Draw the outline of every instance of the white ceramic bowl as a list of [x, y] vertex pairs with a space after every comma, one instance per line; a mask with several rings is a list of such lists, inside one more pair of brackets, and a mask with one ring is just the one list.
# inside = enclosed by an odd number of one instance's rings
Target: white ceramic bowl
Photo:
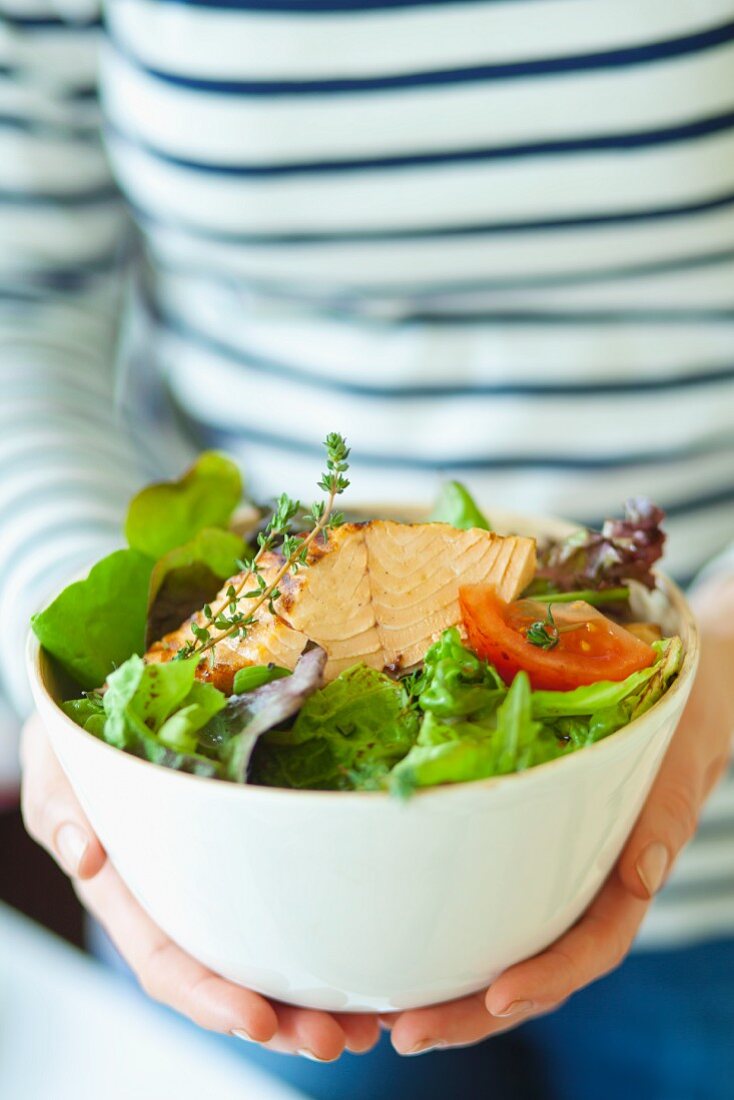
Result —
[[[641, 718], [590, 748], [519, 774], [423, 791], [404, 804], [383, 793], [305, 792], [234, 785], [166, 770], [116, 750], [81, 730], [57, 707], [58, 690], [51, 665], [33, 638], [29, 645], [29, 669], [35, 699], [65, 772], [118, 871], [153, 919], [185, 950], [227, 978], [284, 1001], [329, 1010], [390, 1011], [461, 997], [485, 986], [506, 967], [545, 948], [580, 916], [613, 866], [649, 790], [689, 694], [697, 661], [698, 642], [694, 620], [678, 588], [662, 579], [686, 652], [683, 670], [667, 694]], [[514, 530], [557, 531], [558, 524], [514, 519], [506, 522]]]

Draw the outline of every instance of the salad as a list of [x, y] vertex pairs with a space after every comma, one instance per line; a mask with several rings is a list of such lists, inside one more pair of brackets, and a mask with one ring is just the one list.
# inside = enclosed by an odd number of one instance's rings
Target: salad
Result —
[[132, 499], [124, 526], [128, 546], [107, 556], [32, 619], [33, 630], [65, 679], [63, 711], [82, 728], [115, 747], [164, 767], [236, 783], [319, 790], [387, 790], [404, 797], [421, 788], [512, 773], [570, 754], [614, 733], [655, 704], [682, 667], [683, 643], [651, 622], [633, 622], [633, 595], [656, 589], [651, 568], [663, 552], [662, 512], [644, 499], [628, 501], [624, 519], [538, 546], [533, 538], [495, 533], [465, 487], [453, 481], [444, 487], [431, 515], [422, 523], [353, 519], [336, 511], [336, 501], [348, 487], [349, 448], [337, 433], [326, 439], [326, 468], [319, 485], [324, 497], [306, 509], [284, 494], [270, 507], [239, 512], [243, 488], [237, 467], [224, 455], [207, 451], [180, 480], [149, 486]]

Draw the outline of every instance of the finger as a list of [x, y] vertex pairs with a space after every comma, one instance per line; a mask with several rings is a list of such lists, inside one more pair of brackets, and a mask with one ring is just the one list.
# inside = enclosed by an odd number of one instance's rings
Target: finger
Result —
[[215, 1031], [232, 1033], [259, 1043], [272, 1039], [278, 1027], [276, 1012], [264, 997], [220, 978], [185, 953], [160, 930], [137, 903], [108, 861], [100, 873], [89, 881], [76, 883], [76, 889], [83, 903], [101, 923], [115, 945], [134, 972], [144, 990], [153, 998], [173, 1008], [203, 1027]]
[[357, 1054], [366, 1053], [376, 1045], [380, 1037], [380, 1028], [378, 1019], [375, 1015], [343, 1013], [338, 1013], [334, 1015], [344, 1032], [346, 1047], [350, 1052]]
[[276, 1007], [278, 1025], [276, 1037], [267, 1044], [268, 1048], [283, 1053], [297, 1054], [315, 1061], [324, 1062], [335, 1061], [345, 1050], [345, 1033], [335, 1017], [326, 1012], [296, 1007], [278, 1003]]
[[486, 996], [486, 1007], [492, 1015], [504, 1019], [538, 1010], [544, 1011], [556, 1007], [573, 993], [614, 969], [626, 956], [649, 904], [630, 895], [615, 875], [608, 880], [601, 892], [578, 923], [543, 953], [510, 968], [491, 986]]
[[519, 1014], [512, 1020], [500, 1020], [490, 1014], [486, 1006], [484, 993], [480, 992], [462, 999], [425, 1008], [407, 1011], [392, 1017], [391, 1038], [392, 1045], [399, 1054], [414, 1055], [446, 1047], [470, 1045], [515, 1026], [528, 1016], [530, 1012]]
[[21, 756], [23, 765], [22, 808], [25, 825], [31, 836], [48, 851], [68, 875], [83, 879], [96, 875], [105, 863], [105, 854], [71, 788], [50, 745], [40, 717], [36, 714], [25, 724], [21, 744]]
[[731, 730], [715, 706], [716, 692], [708, 682], [709, 665], [702, 665], [701, 673], [649, 796], [620, 858], [618, 872], [626, 888], [638, 898], [651, 898], [664, 883], [676, 857], [695, 832], [702, 804], [726, 768], [730, 754]]

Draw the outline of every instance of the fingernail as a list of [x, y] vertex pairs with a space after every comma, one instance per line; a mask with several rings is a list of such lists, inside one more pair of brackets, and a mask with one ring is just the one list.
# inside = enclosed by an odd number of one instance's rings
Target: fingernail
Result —
[[251, 1042], [255, 1042], [251, 1035], [248, 1034], [246, 1030], [242, 1029], [233, 1029], [231, 1033], [234, 1036], [244, 1041]]
[[447, 1047], [447, 1043], [443, 1041], [437, 1041], [429, 1039], [419, 1042], [403, 1053], [406, 1055], [411, 1056], [427, 1053], [431, 1051], [441, 1049]]
[[378, 1019], [380, 1027], [384, 1030], [390, 1031], [394, 1025], [394, 1020], [387, 1016], [382, 1015], [378, 1015]]
[[55, 838], [55, 847], [67, 872], [71, 875], [76, 875], [89, 845], [88, 837], [83, 830], [73, 823], [65, 823], [58, 829]]
[[505, 1018], [519, 1015], [532, 1009], [533, 1003], [528, 1000], [519, 1000], [512, 1002], [501, 1011], [493, 1011], [491, 1015], [501, 1018]]
[[663, 883], [669, 863], [669, 857], [668, 852], [664, 844], [660, 842], [654, 842], [643, 851], [636, 864], [636, 869], [641, 882], [647, 893], [651, 897], [659, 890]]
[[333, 1059], [322, 1058], [316, 1055], [309, 1048], [302, 1048], [297, 1050], [297, 1054], [302, 1057], [317, 1063], [327, 1063]]

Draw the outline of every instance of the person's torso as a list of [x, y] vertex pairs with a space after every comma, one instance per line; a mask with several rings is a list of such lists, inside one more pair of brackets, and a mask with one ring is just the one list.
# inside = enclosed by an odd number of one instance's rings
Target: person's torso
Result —
[[413, 2], [409, 0], [228, 0], [181, 4], [150, 0], [110, 0], [101, 81], [113, 167], [144, 232], [149, 263], [144, 365], [152, 356], [163, 369], [177, 404], [202, 434], [242, 453], [256, 488], [310, 490], [324, 433], [337, 428], [349, 437], [356, 460], [355, 491], [366, 497], [428, 496], [441, 470], [464, 478], [495, 503], [560, 513], [593, 522], [617, 510], [628, 493], [651, 492], [669, 511], [674, 570], [686, 577], [732, 535], [734, 437], [734, 4], [552, 0], [540, 2]]

